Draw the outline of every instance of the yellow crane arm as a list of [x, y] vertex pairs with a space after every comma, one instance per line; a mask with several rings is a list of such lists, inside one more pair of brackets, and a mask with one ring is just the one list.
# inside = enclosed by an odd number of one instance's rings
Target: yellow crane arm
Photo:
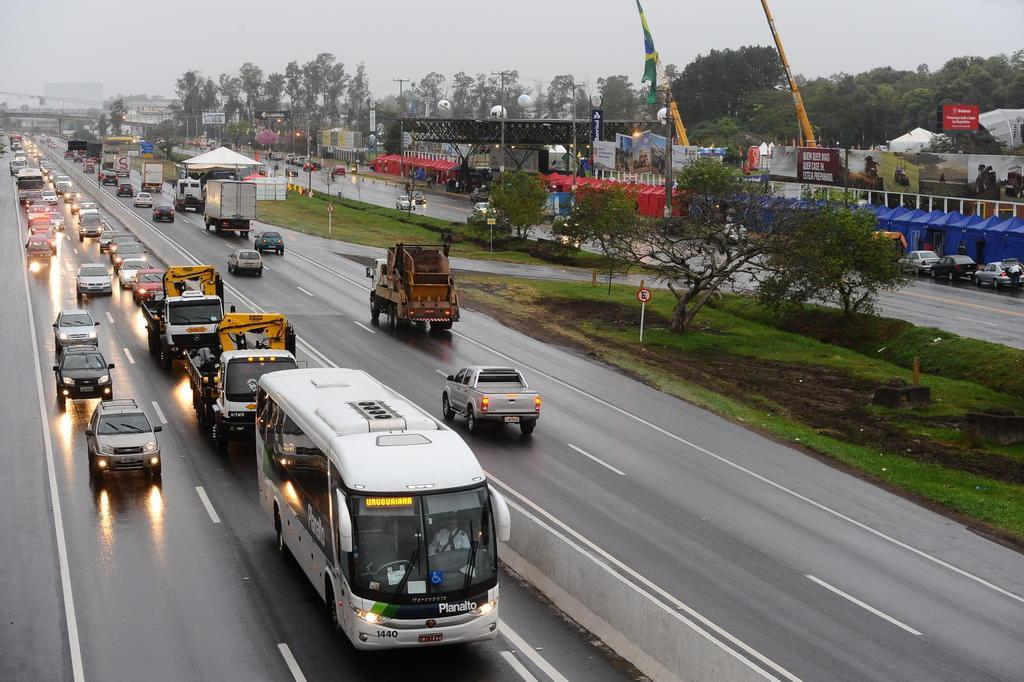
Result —
[[670, 111], [675, 123], [676, 139], [678, 140], [678, 144], [685, 146], [689, 146], [689, 142], [687, 133], [682, 121], [677, 105], [673, 98], [670, 102]]
[[193, 284], [193, 290], [201, 291], [205, 295], [211, 296], [215, 295], [220, 296], [221, 279], [214, 266], [203, 265], [195, 266], [174, 266], [168, 267], [164, 274], [163, 283], [166, 296], [171, 297], [180, 296], [182, 292], [190, 289], [189, 284]]
[[225, 315], [217, 327], [217, 331], [222, 351], [262, 349], [287, 350], [291, 351], [289, 340], [290, 326], [284, 315], [275, 313], [267, 314], [231, 313]]
[[781, 60], [790, 88], [798, 122], [804, 139], [805, 146], [816, 147], [817, 145], [812, 128], [803, 103], [802, 97], [794, 77], [780, 37], [775, 25], [774, 19], [766, 0], [760, 0]]

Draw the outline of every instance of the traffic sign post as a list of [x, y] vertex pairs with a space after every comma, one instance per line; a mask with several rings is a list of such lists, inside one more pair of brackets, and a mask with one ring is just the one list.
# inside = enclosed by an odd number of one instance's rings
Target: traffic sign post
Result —
[[636, 295], [641, 304], [640, 331], [640, 341], [642, 344], [643, 338], [645, 311], [646, 303], [650, 301], [652, 297], [652, 292], [647, 287], [642, 286], [638, 290]]
[[332, 220], [334, 209], [334, 205], [329, 203], [326, 208], [328, 216], [328, 226], [329, 238], [332, 238]]
[[492, 217], [493, 218], [487, 218], [487, 223], [490, 228], [490, 251], [493, 252], [493, 242], [494, 226], [496, 223], [496, 219]]

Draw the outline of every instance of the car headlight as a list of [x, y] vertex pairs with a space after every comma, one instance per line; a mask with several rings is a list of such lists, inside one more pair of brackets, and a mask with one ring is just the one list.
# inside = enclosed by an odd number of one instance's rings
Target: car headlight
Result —
[[152, 453], [157, 451], [158, 445], [156, 441], [151, 441], [146, 443], [143, 449], [145, 453]]
[[72, 386], [75, 384], [75, 380], [71, 378], [63, 378], [63, 381], [62, 379], [64, 385]]
[[68, 339], [68, 335], [69, 334], [61, 332], [63, 333], [58, 333], [58, 338], [61, 340], [66, 340]]
[[113, 454], [114, 450], [112, 446], [106, 445], [98, 445], [98, 452], [105, 454]]
[[385, 623], [391, 620], [391, 618], [385, 617], [371, 611], [366, 611], [353, 606], [351, 607], [358, 618], [370, 624], [380, 624]]
[[90, 339], [94, 339], [97, 338], [97, 333], [94, 331], [90, 331], [88, 336]]
[[100, 384], [104, 384], [109, 383], [110, 379], [109, 375], [103, 375], [99, 378], [98, 383]]

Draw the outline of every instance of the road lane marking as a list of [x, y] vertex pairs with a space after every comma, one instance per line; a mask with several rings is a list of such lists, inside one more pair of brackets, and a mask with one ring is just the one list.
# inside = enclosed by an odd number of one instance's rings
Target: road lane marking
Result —
[[202, 503], [211, 519], [214, 524], [220, 524], [220, 519], [210, 500], [207, 495], [207, 494], [202, 486], [196, 486], [195, 489]]
[[355, 324], [371, 334], [375, 334], [375, 331], [358, 321], [352, 320]]
[[499, 620], [499, 631], [524, 655], [546, 675], [554, 682], [568, 682], [568, 679], [561, 674], [545, 659], [519, 635], [503, 620]]
[[286, 643], [279, 643], [278, 648], [284, 660], [292, 675], [295, 682], [306, 682], [306, 679], [289, 647]]
[[442, 370], [438, 369], [435, 369], [435, 373], [436, 372], [442, 376], [447, 378], [448, 374]]
[[940, 302], [956, 306], [960, 306], [969, 307], [999, 314], [1020, 317], [1024, 317], [1024, 313], [1015, 311], [962, 301], [955, 301], [945, 297], [935, 296], [903, 290], [901, 293], [905, 295], [932, 301]]
[[123, 348], [123, 351], [127, 358], [130, 364], [134, 365], [135, 361], [129, 349], [127, 348]]
[[156, 413], [161, 424], [165, 425], [169, 424], [158, 402], [154, 400], [152, 401], [152, 405]]
[[956, 316], [955, 320], [956, 319], [970, 322], [985, 325], [992, 327], [998, 327], [997, 324], [960, 316]]
[[73, 248], [73, 252], [77, 255], [79, 254], [79, 252], [77, 248]]
[[[73, 678], [74, 682], [83, 682], [85, 678], [70, 572], [68, 555], [51, 438], [47, 413], [44, 402], [43, 389], [37, 338], [28, 279], [28, 268], [23, 268], [23, 281], [26, 300], [30, 334], [33, 351], [38, 403], [46, 458], [47, 474], [56, 540], [65, 619], [68, 635], [68, 644], [72, 667]], [[16, 211], [20, 235], [22, 227], [20, 210], [16, 207]]]
[[921, 636], [922, 633], [916, 630], [896, 619], [876, 609], [862, 601], [812, 575], [807, 574], [806, 577], [822, 587], [844, 598], [879, 617], [916, 636]]
[[297, 286], [297, 289], [303, 293], [310, 297], [315, 297], [315, 295], [301, 286]]
[[687, 446], [790, 496], [863, 530], [877, 537], [987, 588], [1023, 604], [1024, 597], [908, 544], [853, 518], [774, 481], [769, 478], [683, 438], [645, 419], [590, 393], [459, 332], [453, 330], [452, 334], [493, 353], [502, 358], [526, 368], [570, 390], [588, 398], [663, 435]]
[[625, 476], [626, 473], [609, 464], [572, 444], [567, 444], [569, 447], [588, 458], [621, 476]]
[[530, 673], [515, 657], [513, 653], [509, 651], [500, 651], [500, 655], [513, 670], [526, 682], [538, 682], [537, 678]]
[[115, 321], [113, 317], [109, 311], [105, 313], [109, 323], [111, 324], [115, 324]]

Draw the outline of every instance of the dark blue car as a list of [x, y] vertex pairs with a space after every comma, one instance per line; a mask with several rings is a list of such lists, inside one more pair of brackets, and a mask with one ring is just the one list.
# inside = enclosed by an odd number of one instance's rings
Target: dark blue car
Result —
[[279, 255], [284, 255], [284, 245], [283, 238], [279, 232], [264, 232], [256, 236], [254, 246], [255, 250], [261, 253], [269, 251], [275, 252]]

